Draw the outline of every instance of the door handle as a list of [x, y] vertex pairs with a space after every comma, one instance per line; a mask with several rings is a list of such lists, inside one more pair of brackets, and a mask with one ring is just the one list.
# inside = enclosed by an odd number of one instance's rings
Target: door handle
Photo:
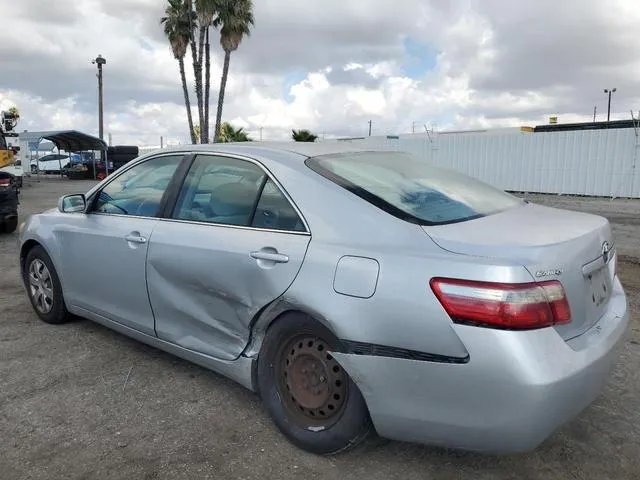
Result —
[[287, 263], [289, 260], [289, 256], [282, 254], [263, 251], [255, 251], [251, 253], [251, 257], [255, 259], [262, 260], [270, 261], [278, 263]]
[[130, 234], [125, 236], [125, 240], [128, 242], [134, 243], [143, 244], [147, 242], [146, 238], [142, 236], [133, 234]]

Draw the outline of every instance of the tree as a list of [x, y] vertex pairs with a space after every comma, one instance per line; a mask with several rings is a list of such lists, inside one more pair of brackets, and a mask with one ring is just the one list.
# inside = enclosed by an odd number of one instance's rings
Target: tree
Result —
[[228, 122], [224, 122], [221, 126], [219, 135], [216, 137], [216, 141], [220, 143], [238, 142], [242, 142], [253, 141], [244, 130], [243, 127], [236, 129]]
[[200, 143], [201, 139], [201, 129], [199, 124], [197, 124], [193, 126], [193, 134], [196, 140], [197, 141], [193, 143]]
[[14, 105], [8, 109], [8, 113], [16, 119], [16, 120], [20, 118], [20, 116], [18, 108]]
[[318, 137], [312, 133], [308, 130], [302, 129], [304, 130], [292, 130], [292, 139], [297, 142], [314, 142]]
[[210, 59], [210, 51], [209, 32], [214, 20], [217, 10], [216, 0], [195, 0], [196, 15], [198, 19], [199, 37], [199, 44], [198, 61], [200, 68], [200, 75], [202, 75], [202, 63], [204, 55], [205, 67], [204, 90], [202, 124], [202, 143], [209, 143], [209, 126], [210, 70], [211, 66]]
[[251, 28], [254, 24], [253, 5], [253, 0], [216, 0], [217, 17], [213, 20], [213, 26], [220, 29], [220, 43], [225, 53], [223, 68], [220, 85], [214, 137], [217, 140], [221, 135], [221, 123], [225, 91], [229, 70], [230, 59], [231, 53], [238, 48], [244, 36], [249, 36]]
[[187, 112], [188, 126], [192, 143], [196, 143], [193, 121], [184, 65], [184, 59], [189, 41], [192, 35], [191, 24], [191, 12], [187, 4], [181, 0], [170, 0], [165, 12], [165, 17], [162, 17], [161, 24], [164, 24], [164, 33], [170, 44], [174, 58], [178, 61], [183, 90], [185, 105]]

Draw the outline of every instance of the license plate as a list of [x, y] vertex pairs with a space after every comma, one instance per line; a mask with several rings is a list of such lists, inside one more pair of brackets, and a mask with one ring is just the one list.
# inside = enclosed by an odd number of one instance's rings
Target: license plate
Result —
[[590, 287], [591, 296], [591, 300], [596, 307], [598, 307], [607, 302], [610, 296], [611, 290], [608, 278], [608, 269], [606, 265], [589, 275], [588, 279]]

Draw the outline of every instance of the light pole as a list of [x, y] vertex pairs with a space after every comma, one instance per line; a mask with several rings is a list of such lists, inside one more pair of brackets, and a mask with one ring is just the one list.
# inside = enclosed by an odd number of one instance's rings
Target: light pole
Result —
[[92, 60], [92, 64], [97, 64], [98, 72], [97, 76], [98, 80], [99, 98], [99, 138], [103, 141], [103, 83], [102, 68], [105, 63], [106, 65], [106, 59], [101, 56], [103, 55], [99, 55], [96, 59]]
[[611, 102], [612, 93], [614, 93], [617, 91], [617, 87], [612, 89], [604, 89], [604, 93], [609, 95], [608, 96], [608, 105], [607, 118], [607, 122], [611, 121], [610, 120]]

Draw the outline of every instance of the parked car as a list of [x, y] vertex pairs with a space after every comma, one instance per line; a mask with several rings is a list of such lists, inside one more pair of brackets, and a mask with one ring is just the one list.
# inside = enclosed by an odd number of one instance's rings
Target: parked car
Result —
[[13, 174], [5, 171], [0, 171], [0, 232], [7, 233], [12, 233], [17, 229], [18, 223], [19, 187], [17, 179]]
[[66, 176], [70, 179], [93, 179], [102, 180], [106, 178], [107, 174], [104, 162], [98, 161], [81, 161], [83, 162], [76, 163], [65, 171]]
[[31, 165], [31, 172], [34, 173], [41, 172], [45, 174], [59, 174], [69, 168], [73, 165], [82, 161], [82, 156], [75, 154], [48, 154], [38, 159], [33, 159]]
[[[356, 147], [327, 143], [254, 143], [189, 146], [143, 155], [83, 194], [61, 196], [58, 208], [29, 217], [20, 230], [20, 263], [25, 287], [36, 314], [46, 323], [61, 324], [73, 313], [220, 373], [257, 392], [274, 423], [292, 443], [313, 453], [332, 454], [357, 446], [374, 431], [386, 438], [492, 453], [530, 451], [596, 399], [610, 375], [629, 327], [626, 296], [617, 274], [617, 255], [609, 222], [603, 217], [534, 205], [464, 175], [432, 166], [401, 151], [364, 151]], [[97, 250], [110, 261], [98, 265], [92, 261]]]

